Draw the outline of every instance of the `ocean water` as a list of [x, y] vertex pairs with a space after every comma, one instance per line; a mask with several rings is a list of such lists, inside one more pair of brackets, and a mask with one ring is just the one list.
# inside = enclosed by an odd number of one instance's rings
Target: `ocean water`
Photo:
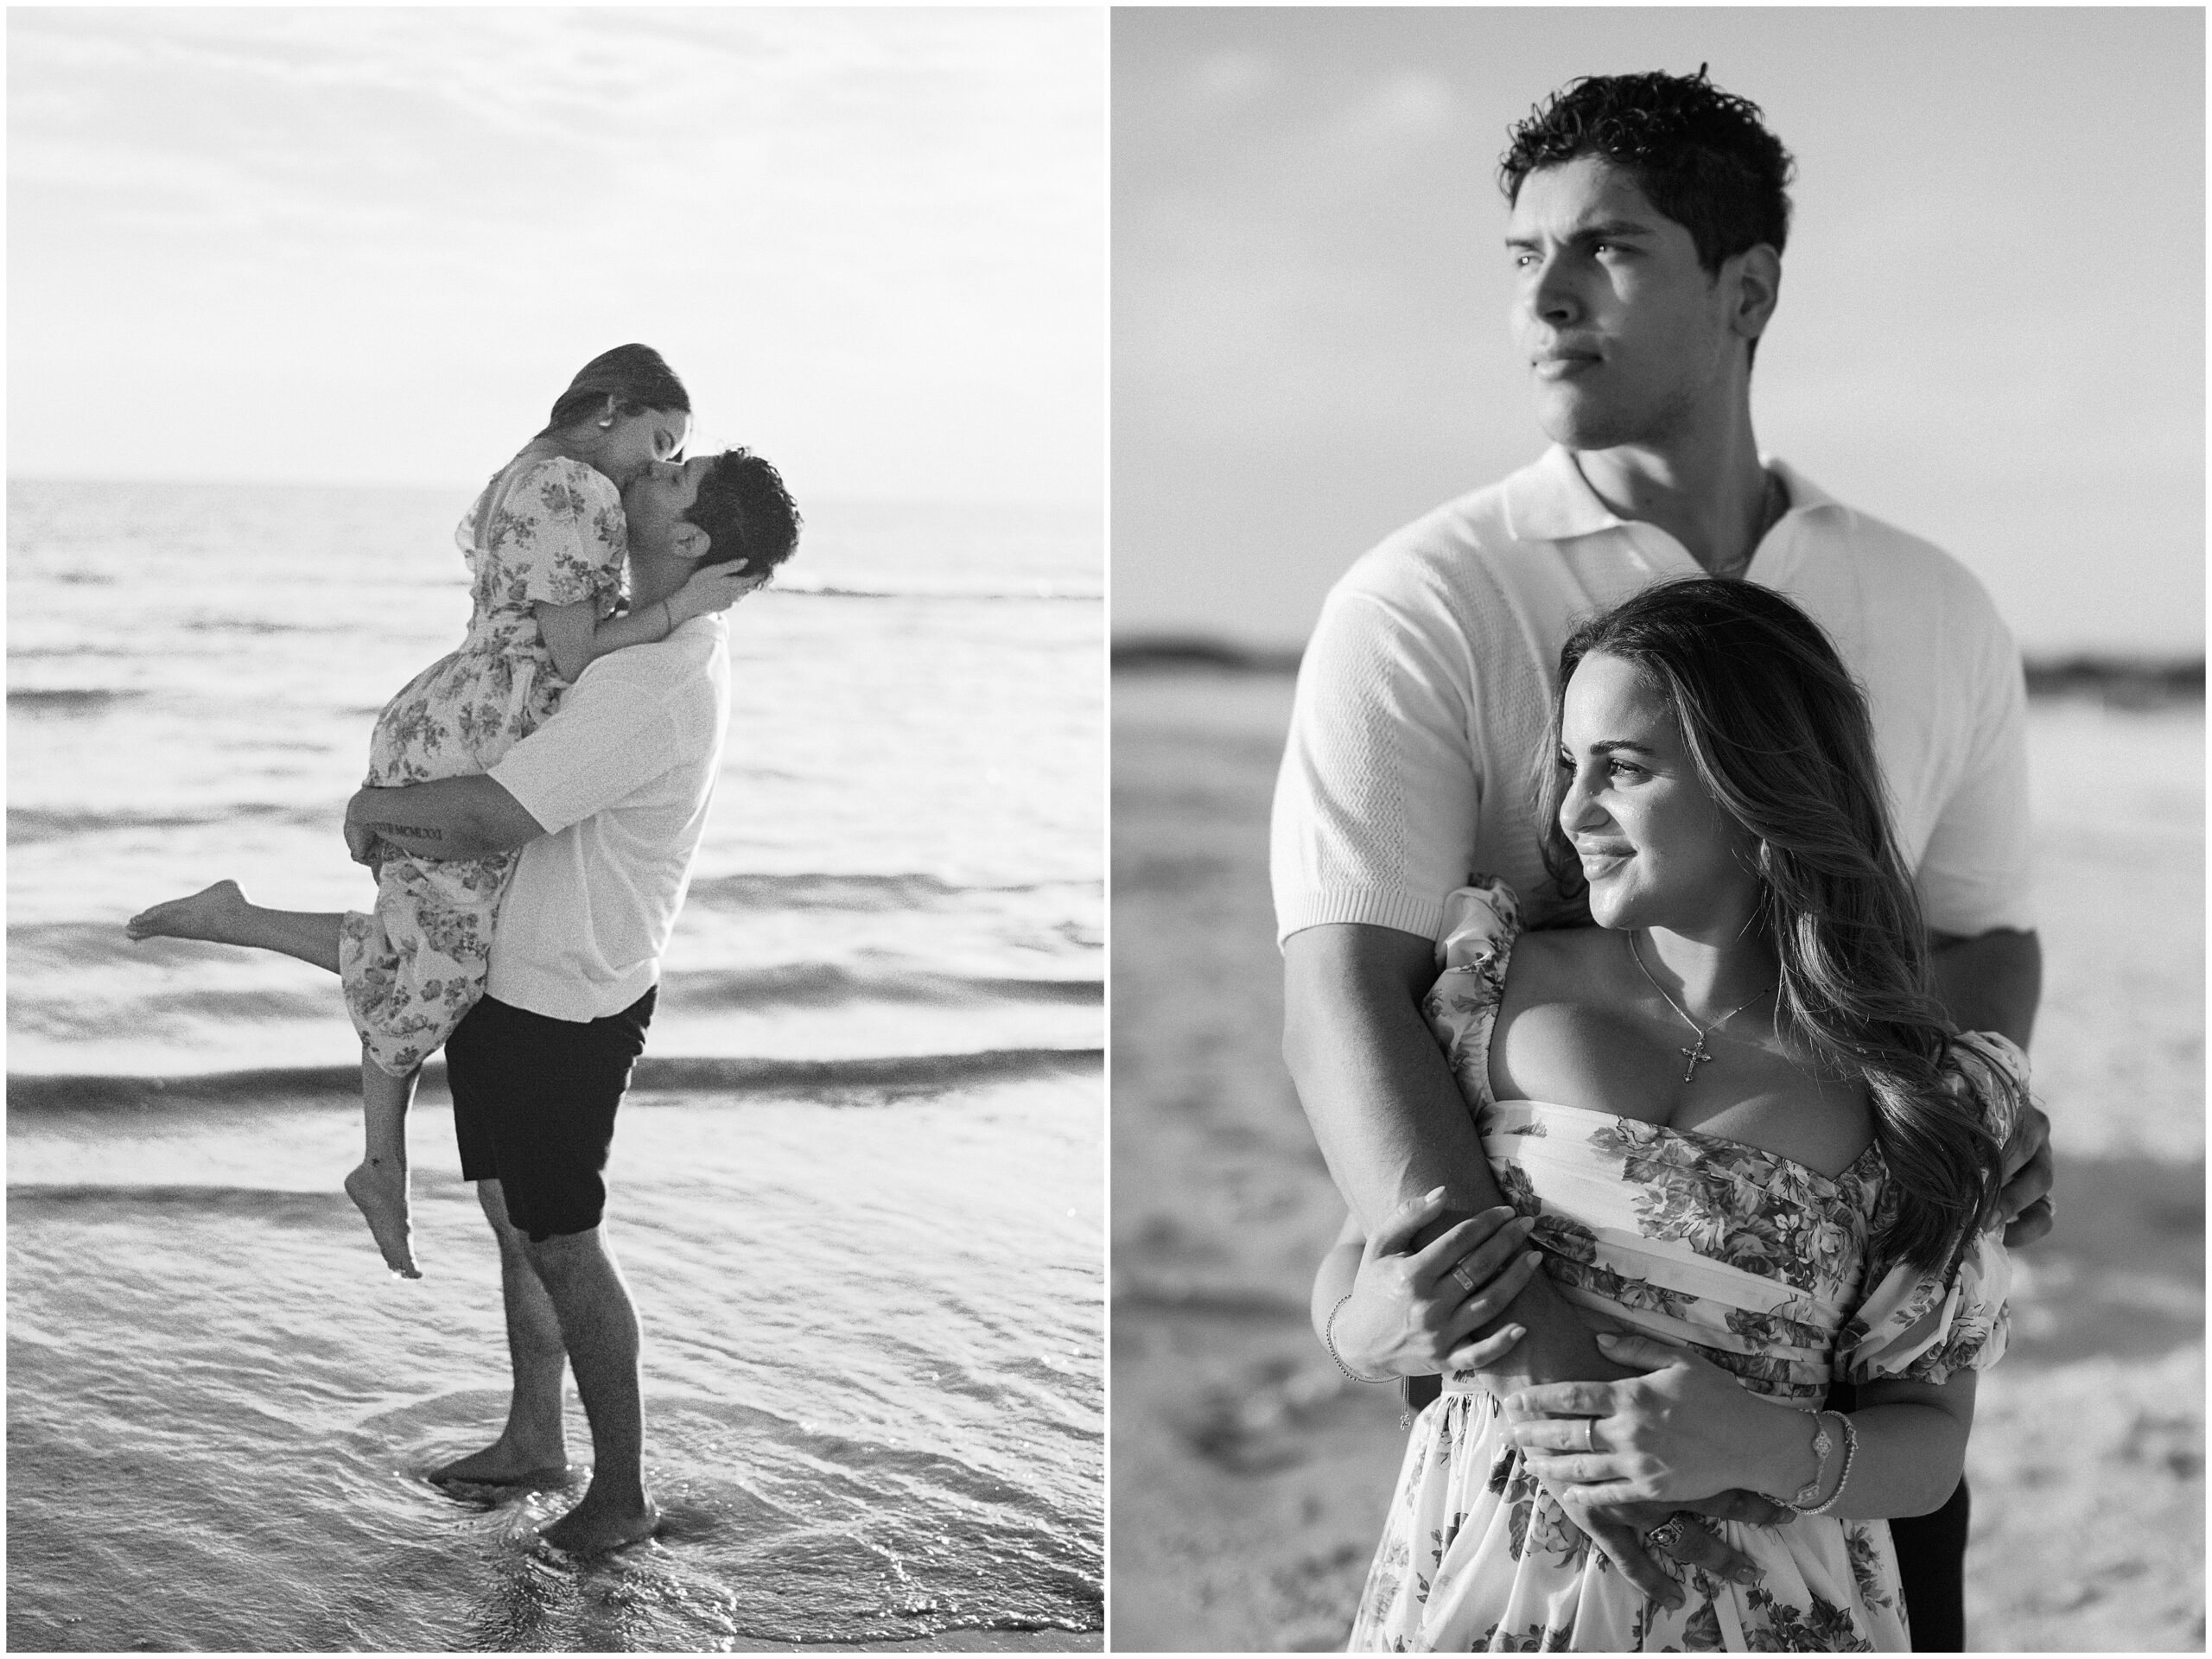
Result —
[[122, 919], [148, 903], [234, 875], [257, 901], [314, 911], [360, 906], [372, 895], [337, 827], [382, 700], [461, 637], [468, 601], [451, 529], [469, 493], [13, 482], [9, 503], [9, 1643], [18, 1649], [729, 1649], [817, 1643], [1096, 1646], [1102, 1618], [1103, 586], [1096, 525], [1037, 512], [817, 503], [787, 577], [732, 613], [731, 739], [650, 1040], [614, 1145], [609, 1229], [645, 1320], [648, 1474], [671, 1519], [654, 1543], [583, 1567], [535, 1548], [531, 1535], [581, 1491], [590, 1440], [571, 1397], [569, 1489], [481, 1508], [429, 1486], [422, 1474], [495, 1433], [506, 1380], [494, 1267], [434, 1070], [411, 1127], [423, 1282], [390, 1281], [336, 1182], [357, 1154], [353, 1041], [331, 977], [278, 957], [122, 936]]

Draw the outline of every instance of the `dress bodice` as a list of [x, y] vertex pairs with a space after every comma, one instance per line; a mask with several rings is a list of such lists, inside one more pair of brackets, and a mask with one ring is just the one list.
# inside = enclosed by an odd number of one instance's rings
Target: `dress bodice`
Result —
[[[1519, 1212], [1537, 1218], [1532, 1242], [1545, 1252], [1547, 1274], [1569, 1300], [1665, 1342], [1694, 1344], [1755, 1391], [1784, 1402], [1817, 1401], [1834, 1382], [1903, 1374], [1938, 1382], [1960, 1365], [1985, 1366], [2003, 1352], [2008, 1268], [2000, 1243], [1988, 1231], [1976, 1237], [1952, 1280], [1882, 1258], [1891, 1182], [1878, 1143], [1835, 1177], [1742, 1142], [1578, 1107], [1493, 1097], [1488, 1084], [1489, 1047], [1520, 922], [1512, 893], [1500, 883], [1479, 881], [1447, 901], [1442, 973], [1424, 1007], [1466, 1099], [1503, 1192]], [[1972, 1037], [1961, 1045], [1973, 1065], [2018, 1067], [2018, 1052], [2001, 1038]], [[1986, 1106], [2002, 1092], [1976, 1088]], [[1471, 1373], [1449, 1386], [1476, 1387]]]

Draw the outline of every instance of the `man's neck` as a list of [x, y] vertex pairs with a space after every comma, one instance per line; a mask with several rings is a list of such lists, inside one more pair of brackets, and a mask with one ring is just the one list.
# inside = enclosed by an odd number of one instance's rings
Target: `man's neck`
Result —
[[1651, 524], [1672, 535], [1707, 573], [1732, 575], [1747, 564], [1770, 521], [1769, 486], [1746, 412], [1719, 434], [1701, 435], [1693, 442], [1627, 445], [1574, 454], [1586, 481], [1610, 510], [1622, 518]]
[[677, 593], [686, 583], [696, 567], [683, 559], [656, 554], [632, 546], [629, 556], [630, 595], [632, 612], [639, 612]]

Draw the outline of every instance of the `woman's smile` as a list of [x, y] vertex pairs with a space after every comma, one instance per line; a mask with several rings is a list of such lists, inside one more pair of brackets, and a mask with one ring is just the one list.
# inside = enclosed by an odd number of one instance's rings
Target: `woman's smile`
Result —
[[1585, 879], [1594, 884], [1616, 874], [1634, 855], [1634, 849], [1624, 843], [1576, 842], [1575, 849]]

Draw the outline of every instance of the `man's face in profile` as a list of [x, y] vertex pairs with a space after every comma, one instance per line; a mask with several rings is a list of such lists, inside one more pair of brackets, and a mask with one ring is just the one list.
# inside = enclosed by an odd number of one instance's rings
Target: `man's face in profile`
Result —
[[1507, 246], [1519, 280], [1511, 326], [1530, 365], [1540, 424], [1552, 439], [1577, 450], [1665, 442], [1728, 410], [1734, 361], [1744, 344], [1728, 326], [1734, 261], [1726, 262], [1718, 278], [1701, 269], [1689, 231], [1652, 207], [1631, 173], [1596, 156], [1538, 169], [1524, 178], [1508, 221]]

